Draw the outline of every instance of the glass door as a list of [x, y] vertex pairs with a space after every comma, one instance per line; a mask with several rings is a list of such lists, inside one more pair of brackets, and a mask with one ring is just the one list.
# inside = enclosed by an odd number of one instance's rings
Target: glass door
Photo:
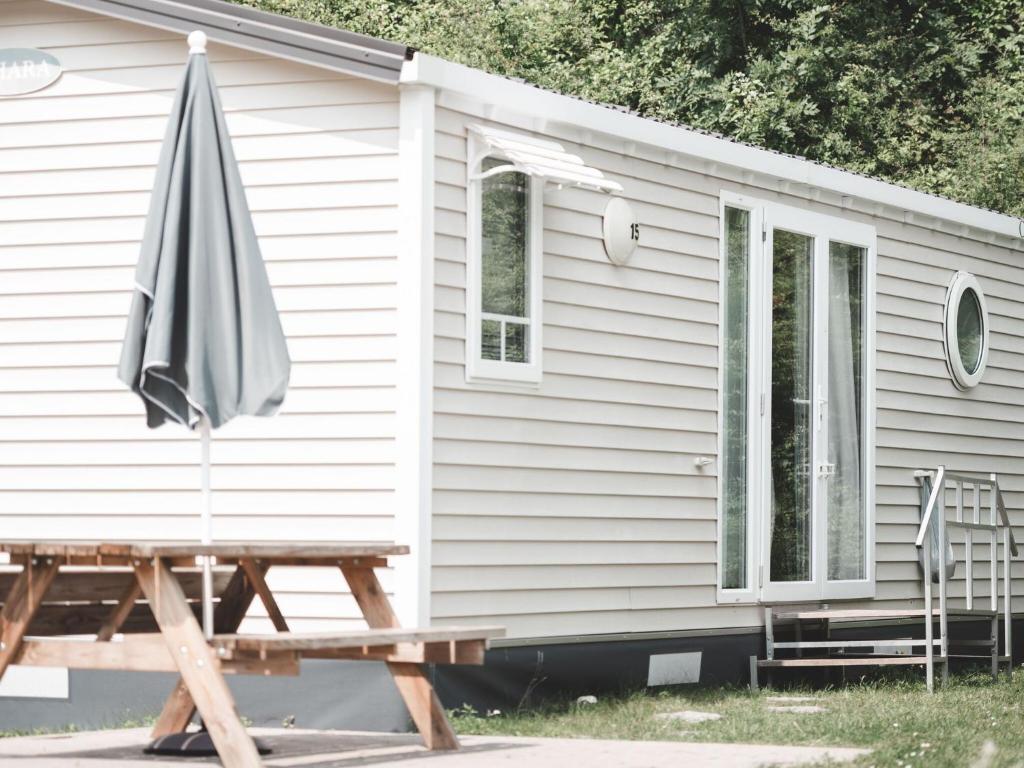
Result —
[[823, 467], [825, 530], [822, 568], [826, 579], [824, 597], [855, 596], [862, 592], [868, 576], [868, 544], [873, 538], [868, 526], [867, 487], [867, 466], [869, 459], [866, 440], [870, 413], [866, 407], [867, 393], [866, 325], [867, 315], [866, 299], [868, 247], [829, 240], [824, 256], [827, 261], [826, 358], [822, 375], [826, 382], [822, 429], [826, 435], [825, 463]]
[[767, 319], [765, 403], [761, 408], [765, 419], [763, 504], [767, 517], [764, 586], [766, 599], [813, 599], [817, 595], [816, 494], [815, 454], [819, 447], [816, 433], [814, 389], [816, 383], [815, 316], [816, 237], [811, 233], [798, 230], [798, 222], [784, 222], [775, 217], [766, 231], [765, 263], [768, 286]]
[[866, 474], [868, 455], [865, 439], [868, 422], [866, 374], [868, 243], [860, 244], [832, 220], [789, 209], [768, 208], [765, 219], [762, 288], [764, 292], [761, 426], [762, 600], [793, 601], [862, 596], [874, 585], [868, 574], [870, 537]]

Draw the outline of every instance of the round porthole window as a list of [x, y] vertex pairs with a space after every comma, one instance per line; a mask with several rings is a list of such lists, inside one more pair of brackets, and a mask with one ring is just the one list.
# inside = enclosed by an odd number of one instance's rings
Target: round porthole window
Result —
[[985, 297], [976, 278], [967, 272], [957, 272], [952, 279], [947, 293], [944, 322], [944, 334], [947, 362], [954, 383], [961, 389], [971, 388], [980, 382], [986, 366], [988, 353], [989, 321]]

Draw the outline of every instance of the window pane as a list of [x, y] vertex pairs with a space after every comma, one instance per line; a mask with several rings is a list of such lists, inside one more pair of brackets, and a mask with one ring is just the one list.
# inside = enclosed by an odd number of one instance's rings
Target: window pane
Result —
[[501, 360], [501, 325], [499, 321], [485, 319], [482, 321], [481, 330], [481, 355], [482, 359], [491, 360]]
[[773, 236], [772, 319], [772, 350], [771, 461], [772, 488], [771, 581], [810, 581], [812, 556], [811, 477], [811, 410], [812, 270], [813, 238], [776, 229]]
[[982, 350], [983, 322], [980, 304], [974, 289], [966, 288], [963, 292], [959, 302], [957, 314], [957, 329], [958, 349], [962, 364], [969, 376], [976, 373], [980, 364]]
[[723, 474], [722, 587], [728, 589], [747, 588], [747, 497], [748, 475], [747, 459], [748, 347], [748, 309], [749, 211], [726, 207], [725, 214], [726, 259], [725, 270], [725, 285], [722, 292], [725, 304], [723, 418], [723, 453], [721, 470]]
[[505, 347], [505, 360], [511, 362], [525, 363], [529, 362], [528, 357], [528, 347], [527, 342], [529, 330], [528, 326], [517, 323], [509, 322], [506, 324]]
[[828, 462], [834, 465], [834, 472], [828, 479], [828, 578], [834, 580], [860, 580], [865, 578], [866, 530], [866, 513], [863, 496], [862, 437], [863, 413], [863, 308], [866, 255], [864, 248], [830, 242], [828, 328]]
[[[523, 173], [507, 172], [483, 180], [481, 205], [482, 265], [481, 270], [482, 312], [517, 317], [528, 317], [528, 259], [527, 226], [529, 194], [528, 179]], [[482, 164], [483, 171], [506, 164], [502, 159], [486, 158]]]

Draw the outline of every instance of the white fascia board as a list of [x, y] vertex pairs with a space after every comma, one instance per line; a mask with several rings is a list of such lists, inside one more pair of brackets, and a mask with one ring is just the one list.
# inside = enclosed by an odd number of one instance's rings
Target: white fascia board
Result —
[[495, 105], [526, 115], [575, 126], [742, 170], [761, 174], [912, 213], [936, 218], [1020, 241], [1022, 232], [1019, 219], [795, 157], [784, 155], [679, 126], [671, 125], [543, 89], [418, 52], [403, 65], [400, 83], [431, 85], [443, 91], [454, 92], [488, 105]]

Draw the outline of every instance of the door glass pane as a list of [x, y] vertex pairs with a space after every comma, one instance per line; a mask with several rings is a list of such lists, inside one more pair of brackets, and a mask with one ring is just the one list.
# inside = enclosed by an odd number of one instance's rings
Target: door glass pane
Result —
[[772, 582], [811, 581], [812, 545], [811, 485], [812, 475], [811, 432], [812, 424], [811, 393], [812, 334], [813, 237], [775, 229], [773, 236], [772, 321], [771, 449], [772, 520], [770, 573]]
[[747, 588], [747, 486], [748, 478], [747, 455], [748, 352], [749, 238], [749, 212], [741, 209], [725, 208], [726, 259], [723, 298], [725, 303], [724, 322], [723, 452], [721, 470], [723, 474], [722, 569], [722, 588], [727, 589]]
[[863, 379], [863, 308], [866, 253], [863, 248], [830, 242], [829, 255], [828, 358], [828, 462], [835, 467], [827, 482], [828, 536], [828, 578], [832, 580], [861, 580], [865, 578], [866, 512], [863, 496], [862, 433], [864, 404]]

